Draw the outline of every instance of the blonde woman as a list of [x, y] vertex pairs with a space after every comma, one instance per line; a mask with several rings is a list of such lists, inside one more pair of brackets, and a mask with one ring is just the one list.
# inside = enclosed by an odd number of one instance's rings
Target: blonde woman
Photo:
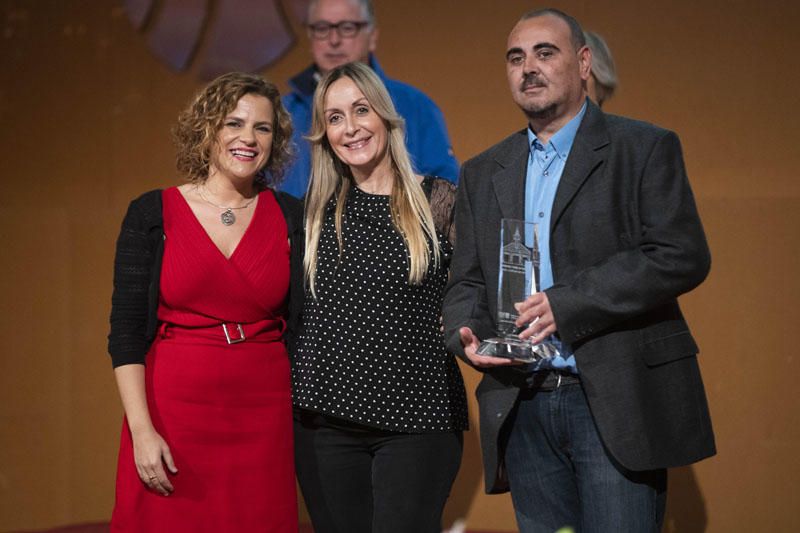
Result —
[[405, 532], [439, 532], [442, 511], [460, 464], [463, 432], [468, 426], [463, 382], [455, 360], [446, 352], [440, 327], [440, 311], [452, 246], [452, 210], [455, 188], [443, 179], [414, 175], [404, 141], [403, 125], [382, 82], [366, 65], [353, 63], [334, 69], [323, 77], [314, 96], [312, 133], [312, 174], [306, 198], [305, 298], [301, 331], [293, 368], [297, 475], [316, 533]]

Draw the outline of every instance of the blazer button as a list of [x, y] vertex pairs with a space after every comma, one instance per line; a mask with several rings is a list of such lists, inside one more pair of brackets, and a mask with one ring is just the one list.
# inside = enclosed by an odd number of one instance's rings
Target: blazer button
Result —
[[495, 415], [499, 418], [503, 416], [503, 413], [501, 412], [499, 412]]

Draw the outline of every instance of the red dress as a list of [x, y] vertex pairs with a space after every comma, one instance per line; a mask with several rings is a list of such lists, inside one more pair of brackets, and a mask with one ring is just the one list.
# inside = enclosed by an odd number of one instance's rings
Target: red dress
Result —
[[[289, 362], [281, 336], [286, 324], [282, 317], [289, 283], [289, 250], [286, 222], [271, 191], [260, 193], [250, 225], [230, 258], [225, 258], [202, 227], [177, 187], [162, 192], [165, 246], [161, 277], [158, 316], [162, 326], [146, 358], [145, 382], [149, 409], [155, 428], [168, 444], [179, 473], [168, 475], [175, 491], [166, 498], [147, 489], [136, 472], [131, 438], [126, 421], [123, 425], [117, 475], [116, 498], [111, 530], [117, 532], [237, 532], [297, 532], [297, 510], [293, 455]], [[233, 343], [227, 342], [223, 323]]]

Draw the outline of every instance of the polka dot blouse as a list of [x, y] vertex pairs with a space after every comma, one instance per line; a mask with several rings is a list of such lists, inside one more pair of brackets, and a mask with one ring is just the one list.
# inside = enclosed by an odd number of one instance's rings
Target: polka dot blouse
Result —
[[440, 327], [442, 300], [452, 248], [450, 233], [454, 187], [443, 179], [426, 177], [423, 186], [431, 202], [441, 247], [442, 261], [437, 269], [431, 256], [429, 271], [420, 286], [408, 283], [409, 264], [404, 242], [392, 223], [388, 196], [368, 194], [352, 186], [346, 200], [342, 228], [344, 248], [340, 258], [334, 227], [334, 200], [329, 205], [320, 238], [316, 277], [316, 300], [307, 290], [303, 312], [303, 326], [293, 364], [294, 405], [298, 407], [380, 429], [411, 433], [463, 430], [467, 428], [467, 410], [463, 381], [455, 359], [447, 353]]

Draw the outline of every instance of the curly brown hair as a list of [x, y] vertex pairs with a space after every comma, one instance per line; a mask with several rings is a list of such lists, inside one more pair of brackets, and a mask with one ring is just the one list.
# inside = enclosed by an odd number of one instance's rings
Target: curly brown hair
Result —
[[180, 113], [177, 123], [173, 129], [173, 138], [177, 151], [176, 160], [177, 168], [190, 182], [201, 183], [208, 178], [210, 156], [216, 142], [217, 134], [222, 127], [225, 117], [236, 108], [238, 101], [248, 93], [266, 97], [272, 104], [275, 116], [271, 154], [267, 163], [259, 173], [256, 182], [260, 187], [275, 186], [283, 176], [284, 171], [293, 154], [291, 142], [292, 132], [291, 117], [282, 105], [279, 91], [276, 86], [259, 76], [240, 72], [231, 72], [216, 78], [197, 94], [187, 108]]

